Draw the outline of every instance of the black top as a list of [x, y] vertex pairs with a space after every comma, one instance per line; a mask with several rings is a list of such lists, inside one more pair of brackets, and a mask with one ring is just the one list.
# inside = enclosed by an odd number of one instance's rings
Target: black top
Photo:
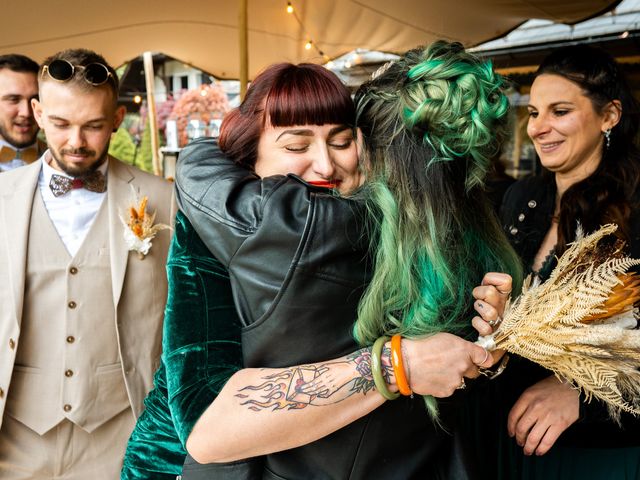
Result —
[[[555, 181], [552, 175], [542, 175], [519, 180], [506, 191], [500, 213], [500, 219], [504, 230], [512, 245], [521, 258], [526, 273], [530, 273], [534, 259], [551, 225], [551, 220], [554, 210], [556, 190]], [[640, 445], [640, 419], [628, 414], [622, 414], [622, 428], [609, 419], [606, 407], [603, 403], [594, 399], [588, 404], [581, 395], [580, 419], [560, 436], [558, 443], [571, 446], [592, 447], [615, 447]], [[499, 379], [501, 386], [509, 393], [505, 396], [506, 408], [510, 408], [524, 390], [538, 381], [548, 376], [552, 373], [521, 358], [515, 358]], [[634, 258], [640, 258], [640, 209], [633, 208], [630, 221], [631, 233], [627, 254]], [[546, 279], [557, 263], [552, 251], [540, 271], [541, 278]]]
[[[363, 206], [358, 202], [338, 197], [329, 190], [311, 186], [295, 176], [276, 176], [262, 179], [226, 159], [212, 139], [200, 139], [184, 149], [178, 162], [176, 180], [178, 204], [208, 248], [229, 270], [236, 305], [243, 323], [242, 346], [245, 367], [281, 367], [329, 360], [359, 349], [351, 334], [358, 303], [369, 278], [368, 240], [363, 232]], [[434, 425], [428, 416], [422, 398], [405, 397], [385, 404], [362, 418], [324, 438], [301, 447], [265, 456], [263, 478], [286, 479], [466, 478], [464, 453], [448, 433]], [[248, 478], [217, 473], [214, 478]], [[453, 409], [443, 406], [443, 420], [447, 425], [447, 413]]]

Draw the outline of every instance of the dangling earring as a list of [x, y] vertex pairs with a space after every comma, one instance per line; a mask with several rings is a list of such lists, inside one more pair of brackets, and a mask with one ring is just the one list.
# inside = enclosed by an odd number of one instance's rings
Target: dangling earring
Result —
[[611, 127], [603, 132], [605, 139], [605, 144], [607, 150], [610, 146], [611, 138]]

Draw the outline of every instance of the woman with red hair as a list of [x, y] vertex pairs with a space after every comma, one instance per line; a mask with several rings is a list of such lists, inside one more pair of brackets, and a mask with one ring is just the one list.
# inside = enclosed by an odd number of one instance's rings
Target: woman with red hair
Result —
[[[418, 340], [403, 339], [401, 354], [407, 365], [422, 365], [411, 370], [410, 385], [418, 395], [391, 402], [374, 388], [371, 347], [359, 348], [351, 333], [359, 301], [370, 277], [369, 241], [363, 233], [364, 204], [338, 195], [352, 192], [362, 183], [354, 136], [355, 111], [349, 93], [334, 75], [318, 65], [273, 65], [254, 80], [243, 104], [224, 119], [218, 146], [210, 139], [197, 140], [184, 150], [177, 177], [182, 212], [178, 216], [168, 267], [170, 287], [165, 319], [162, 364], [145, 410], [130, 440], [122, 478], [168, 478], [179, 473], [185, 446], [206, 467], [187, 460], [182, 478], [261, 478], [272, 474], [284, 478], [389, 478], [393, 475], [458, 475], [466, 466], [455, 460], [453, 439], [432, 422], [419, 395], [446, 397], [494, 361], [483, 349], [455, 335], [440, 333]], [[397, 388], [388, 345], [383, 345], [381, 372], [393, 395]], [[490, 286], [480, 294], [499, 308], [503, 298]], [[391, 430], [404, 441], [394, 443], [384, 436]], [[444, 409], [440, 420], [446, 423], [451, 409]], [[218, 397], [224, 386], [228, 394]]]

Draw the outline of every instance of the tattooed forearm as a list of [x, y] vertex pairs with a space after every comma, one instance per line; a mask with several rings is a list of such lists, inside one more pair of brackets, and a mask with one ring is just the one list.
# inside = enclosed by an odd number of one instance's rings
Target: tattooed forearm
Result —
[[[375, 388], [371, 372], [371, 348], [363, 348], [339, 360], [325, 363], [305, 365], [282, 370], [262, 378], [263, 382], [256, 385], [248, 385], [240, 389], [235, 396], [240, 399], [242, 405], [256, 411], [266, 410], [292, 410], [304, 408], [310, 405], [322, 406], [340, 402], [356, 394], [365, 394]], [[389, 359], [389, 349], [385, 348], [382, 355], [383, 373], [388, 382], [392, 377], [392, 369]]]
[[[347, 360], [355, 362], [357, 371], [359, 375], [353, 382], [351, 389], [353, 393], [357, 393], [361, 392], [365, 394], [369, 391], [374, 389], [375, 386], [371, 372], [371, 348], [367, 348], [356, 351], [352, 354], [347, 356]], [[384, 346], [381, 357], [382, 361], [382, 372], [387, 384], [391, 382], [391, 376], [393, 373], [392, 366], [390, 362], [390, 349]]]

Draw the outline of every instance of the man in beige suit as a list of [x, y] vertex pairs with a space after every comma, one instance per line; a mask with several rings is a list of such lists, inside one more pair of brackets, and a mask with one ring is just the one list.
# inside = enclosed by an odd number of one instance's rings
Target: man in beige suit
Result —
[[162, 320], [167, 290], [165, 264], [171, 231], [159, 231], [150, 244], [139, 229], [129, 229], [130, 211], [142, 197], [148, 197], [147, 211], [156, 212], [155, 223], [169, 224], [173, 217], [173, 198], [171, 184], [107, 156], [110, 136], [122, 121], [125, 109], [117, 107], [117, 76], [101, 56], [87, 50], [69, 50], [46, 59], [38, 74], [41, 99], [32, 101], [35, 118], [46, 135], [49, 148], [36, 163], [0, 175], [0, 385], [0, 479], [118, 479], [127, 439], [143, 406], [160, 353]]

